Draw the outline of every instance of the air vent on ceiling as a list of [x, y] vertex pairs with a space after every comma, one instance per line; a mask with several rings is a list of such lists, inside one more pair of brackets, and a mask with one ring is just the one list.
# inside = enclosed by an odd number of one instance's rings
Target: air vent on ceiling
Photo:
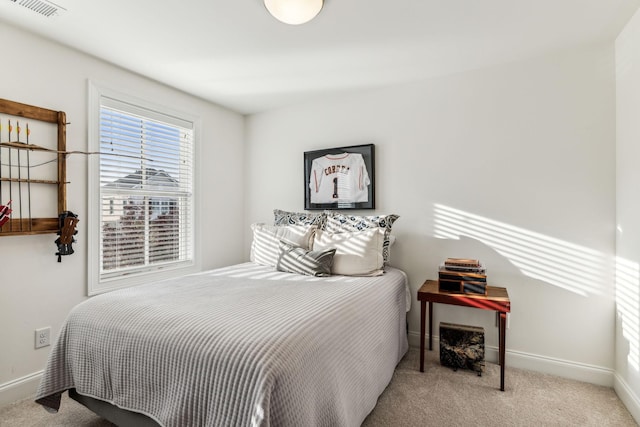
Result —
[[30, 10], [46, 17], [50, 17], [59, 16], [61, 13], [66, 12], [66, 9], [56, 4], [46, 0], [9, 0]]

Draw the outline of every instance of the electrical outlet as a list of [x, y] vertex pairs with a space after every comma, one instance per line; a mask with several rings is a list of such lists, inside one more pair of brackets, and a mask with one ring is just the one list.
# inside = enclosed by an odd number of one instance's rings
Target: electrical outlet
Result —
[[35, 329], [35, 349], [45, 347], [50, 345], [50, 339], [51, 327], [44, 327], [46, 328]]

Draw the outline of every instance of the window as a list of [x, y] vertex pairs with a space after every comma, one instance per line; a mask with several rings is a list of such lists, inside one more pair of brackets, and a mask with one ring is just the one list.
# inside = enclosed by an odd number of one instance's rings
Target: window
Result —
[[90, 127], [92, 150], [100, 153], [90, 164], [90, 231], [96, 235], [90, 241], [90, 294], [152, 280], [155, 276], [166, 277], [166, 272], [193, 267], [193, 230], [194, 122], [143, 102], [94, 87], [91, 104], [97, 111]]

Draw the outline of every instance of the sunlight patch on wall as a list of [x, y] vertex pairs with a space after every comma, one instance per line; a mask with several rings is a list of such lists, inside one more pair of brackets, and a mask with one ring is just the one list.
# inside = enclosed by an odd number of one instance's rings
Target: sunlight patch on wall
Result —
[[640, 268], [638, 263], [617, 257], [616, 262], [616, 306], [617, 312], [621, 320], [622, 332], [623, 337], [628, 340], [629, 346], [629, 352], [627, 358], [629, 365], [637, 371], [640, 371]]
[[457, 239], [463, 236], [478, 240], [506, 258], [524, 274], [581, 295], [602, 294], [598, 284], [610, 282], [605, 278], [603, 255], [595, 250], [559, 239], [440, 204], [434, 204], [434, 234], [436, 238]]

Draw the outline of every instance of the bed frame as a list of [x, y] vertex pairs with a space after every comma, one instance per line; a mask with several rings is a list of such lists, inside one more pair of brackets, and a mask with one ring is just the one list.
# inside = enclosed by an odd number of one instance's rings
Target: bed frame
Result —
[[155, 421], [146, 415], [126, 410], [118, 407], [107, 402], [103, 401], [79, 394], [74, 388], [67, 391], [69, 396], [98, 415], [120, 427], [162, 427]]

